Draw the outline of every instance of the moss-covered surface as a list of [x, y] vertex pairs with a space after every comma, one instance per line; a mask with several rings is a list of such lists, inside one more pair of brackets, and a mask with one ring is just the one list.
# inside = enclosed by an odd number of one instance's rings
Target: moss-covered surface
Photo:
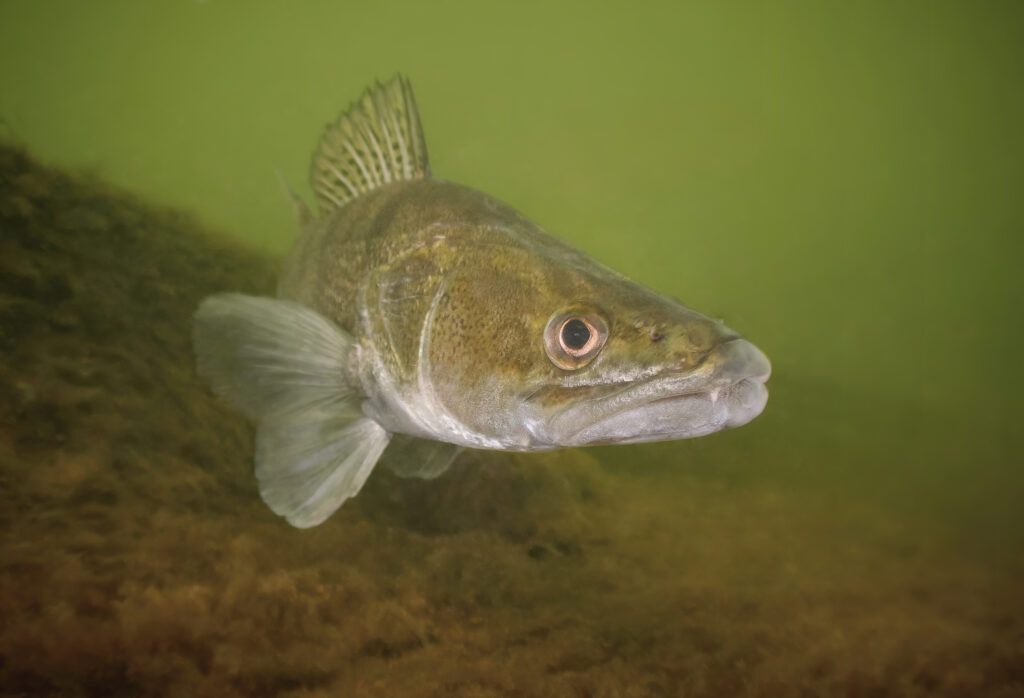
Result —
[[682, 488], [607, 472], [584, 451], [525, 457], [477, 452], [465, 456], [436, 482], [405, 481], [378, 470], [359, 496], [318, 529], [294, 530], [263, 506], [250, 473], [252, 428], [209, 396], [193, 375], [189, 316], [202, 296], [224, 288], [264, 294], [272, 289], [275, 264], [203, 233], [186, 215], [157, 209], [96, 183], [39, 167], [22, 152], [3, 148], [0, 152], [0, 516], [0, 692], [5, 695], [244, 696], [1024, 696], [1024, 595], [1015, 571], [959, 557], [927, 529], [808, 494], [718, 485], [695, 479]]

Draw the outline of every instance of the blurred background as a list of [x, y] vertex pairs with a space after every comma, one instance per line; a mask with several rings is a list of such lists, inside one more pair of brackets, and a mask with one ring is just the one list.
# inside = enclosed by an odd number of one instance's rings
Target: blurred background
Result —
[[308, 199], [307, 166], [323, 126], [374, 82], [401, 71], [414, 83], [435, 176], [479, 188], [514, 205], [549, 231], [639, 281], [725, 321], [764, 349], [775, 364], [766, 414], [744, 429], [696, 441], [597, 451], [606, 467], [637, 477], [707, 479], [730, 486], [809, 491], [939, 523], [955, 548], [999, 562], [1017, 556], [1024, 534], [1021, 418], [1024, 183], [1024, 6], [1015, 2], [756, 2], [604, 3], [358, 2], [2, 0], [0, 15], [0, 134], [50, 163], [87, 171], [161, 203], [183, 207], [250, 246], [282, 255], [296, 233], [291, 211], [274, 171]]

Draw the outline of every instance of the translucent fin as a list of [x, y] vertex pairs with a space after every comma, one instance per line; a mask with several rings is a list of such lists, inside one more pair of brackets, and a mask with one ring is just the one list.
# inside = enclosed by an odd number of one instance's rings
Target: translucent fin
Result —
[[378, 83], [325, 130], [312, 161], [311, 180], [321, 214], [342, 206], [362, 194], [384, 184], [396, 181], [423, 178], [429, 175], [427, 152], [411, 87], [404, 77], [398, 75], [386, 84]]
[[345, 409], [346, 405], [325, 403], [306, 410], [288, 413], [261, 422], [256, 437], [255, 473], [258, 480], [261, 497], [274, 512], [286, 518], [294, 527], [307, 528], [320, 524], [340, 507], [344, 501], [358, 493], [387, 445], [390, 435], [374, 421], [366, 417], [356, 408]]
[[416, 477], [424, 479], [433, 479], [444, 473], [462, 450], [460, 446], [452, 444], [398, 434], [394, 436], [381, 458], [381, 464], [400, 477]]
[[336, 325], [306, 306], [288, 301], [237, 294], [220, 294], [204, 299], [196, 313], [193, 338], [199, 374], [208, 381], [214, 391], [250, 417], [259, 421], [256, 449], [256, 471], [262, 497], [274, 511], [299, 528], [319, 524], [361, 488], [391, 436], [360, 411], [361, 397], [345, 381], [352, 339]]
[[237, 409], [256, 421], [326, 402], [344, 401], [353, 393], [346, 380], [346, 364], [352, 341], [345, 332], [315, 311], [294, 302], [240, 294], [224, 293], [208, 297], [200, 305], [195, 315], [193, 342], [197, 357], [198, 372], [211, 386], [214, 392], [228, 400]]
[[274, 172], [282, 192], [291, 205], [295, 218], [299, 225], [300, 229], [305, 227], [312, 222], [313, 216], [306, 203], [288, 184], [284, 176], [281, 171], [275, 168]]

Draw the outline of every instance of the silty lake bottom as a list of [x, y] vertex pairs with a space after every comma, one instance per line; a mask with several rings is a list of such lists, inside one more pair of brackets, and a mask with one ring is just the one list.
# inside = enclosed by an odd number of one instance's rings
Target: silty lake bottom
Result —
[[[892, 485], [872, 498], [862, 473], [947, 467], [965, 457], [977, 458], [979, 471], [999, 470], [1005, 444], [973, 443], [954, 415], [823, 391], [795, 376], [775, 375], [767, 414], [740, 430], [681, 444], [566, 451], [539, 455], [468, 452], [437, 481], [403, 480], [377, 468], [363, 492], [317, 529], [296, 530], [271, 513], [259, 498], [251, 472], [252, 427], [208, 394], [193, 373], [190, 318], [200, 298], [219, 290], [272, 293], [278, 261], [242, 249], [180, 211], [157, 208], [97, 181], [38, 166], [23, 150], [4, 148], [0, 153], [0, 463], [3, 531], [0, 582], [0, 686], [2, 695], [121, 696], [1024, 696], [1024, 600], [1019, 528], [1011, 510], [973, 519], [952, 493]], [[792, 477], [828, 465], [832, 472], [859, 472], [848, 487]]]

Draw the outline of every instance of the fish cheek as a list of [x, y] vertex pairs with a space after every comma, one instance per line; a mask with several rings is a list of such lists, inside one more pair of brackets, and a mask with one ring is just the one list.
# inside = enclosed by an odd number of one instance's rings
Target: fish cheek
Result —
[[515, 271], [488, 266], [471, 268], [451, 277], [443, 296], [435, 309], [431, 327], [429, 358], [434, 393], [446, 409], [462, 423], [477, 432], [495, 436], [494, 431], [512, 429], [516, 397], [540, 364], [546, 361], [542, 347], [536, 339], [542, 331], [531, 308], [537, 303], [536, 294]]

